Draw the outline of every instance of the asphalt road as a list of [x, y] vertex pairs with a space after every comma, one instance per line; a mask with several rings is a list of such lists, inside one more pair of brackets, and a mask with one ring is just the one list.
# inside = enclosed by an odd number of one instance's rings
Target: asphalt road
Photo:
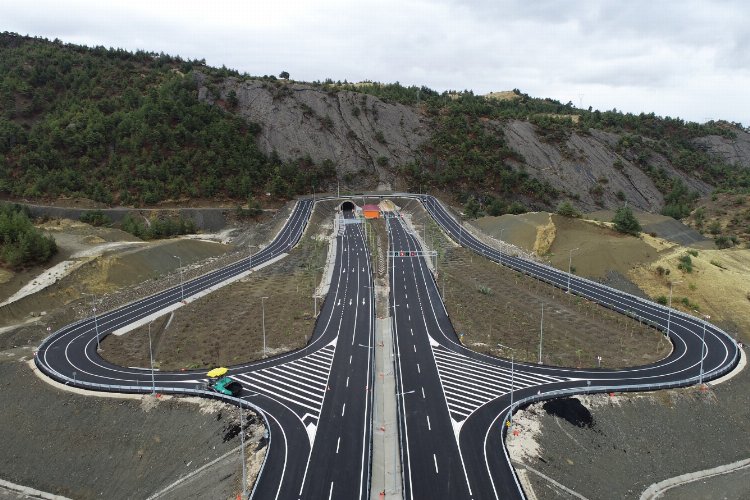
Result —
[[[419, 196], [426, 209], [455, 241], [492, 260], [667, 331], [675, 350], [659, 363], [623, 370], [579, 370], [515, 363], [469, 351], [459, 343], [442, 302], [432, 274], [419, 254], [419, 244], [399, 217], [388, 219], [391, 251], [397, 254], [389, 260], [399, 426], [405, 498], [523, 498], [505, 449], [503, 435], [508, 430], [511, 404], [525, 398], [546, 399], [564, 394], [612, 390], [641, 390], [695, 383], [702, 372], [704, 381], [717, 377], [735, 366], [738, 351], [732, 339], [713, 324], [529, 260], [500, 253], [471, 236], [434, 197]], [[256, 408], [268, 423], [270, 441], [266, 461], [253, 493], [254, 498], [317, 498], [369, 499], [374, 333], [374, 307], [370, 260], [359, 224], [354, 223], [347, 212], [337, 239], [337, 254], [331, 286], [307, 348], [257, 362], [231, 367], [229, 374], [246, 388], [234, 403]], [[44, 341], [36, 355], [37, 366], [54, 379], [77, 386], [110, 391], [191, 393], [219, 397], [204, 390], [205, 372], [159, 372], [114, 366], [97, 355], [97, 339], [181, 301], [180, 286], [66, 327]], [[287, 223], [272, 243], [251, 258], [256, 266], [290, 250], [303, 234], [314, 203], [310, 199], [298, 202]], [[250, 269], [250, 258], [184, 283], [184, 293], [187, 298]]]
[[[134, 392], [196, 393], [220, 398], [258, 410], [267, 422], [270, 439], [266, 461], [253, 491], [253, 498], [268, 499], [329, 498], [344, 499], [369, 498], [369, 486], [374, 345], [374, 306], [371, 266], [360, 224], [349, 224], [343, 219], [336, 239], [337, 251], [329, 294], [323, 304], [309, 343], [304, 349], [256, 362], [232, 367], [227, 374], [244, 385], [240, 400], [205, 391], [205, 372], [163, 372], [115, 366], [102, 359], [97, 352], [96, 332], [102, 338], [115, 330], [181, 301], [181, 291], [179, 286], [98, 316], [65, 327], [44, 341], [35, 355], [36, 365], [53, 379], [73, 385], [98, 390]], [[184, 283], [184, 295], [188, 298], [212, 286], [288, 251], [300, 240], [312, 210], [312, 200], [302, 200], [297, 204], [287, 223], [270, 245], [254, 256], [222, 269]], [[346, 220], [353, 221], [350, 213], [344, 213]]]

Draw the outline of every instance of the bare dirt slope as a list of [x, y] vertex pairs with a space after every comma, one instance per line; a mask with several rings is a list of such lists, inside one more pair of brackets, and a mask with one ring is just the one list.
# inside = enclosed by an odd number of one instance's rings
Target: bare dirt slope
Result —
[[[307, 343], [315, 325], [314, 308], [316, 304], [313, 296], [320, 280], [328, 249], [328, 237], [332, 232], [333, 203], [318, 203], [308, 229], [299, 244], [282, 260], [185, 306], [155, 321], [152, 327], [155, 365], [161, 369], [202, 368], [223, 365], [233, 365], [263, 357], [263, 316], [265, 313], [266, 355], [273, 355], [301, 348]], [[110, 334], [103, 342], [103, 356], [114, 364], [145, 367], [149, 365], [148, 327], [145, 326], [119, 337]], [[318, 298], [317, 311], [322, 306]], [[262, 297], [268, 297], [263, 304]]]
[[[415, 227], [429, 247], [438, 250], [438, 284], [443, 294], [451, 320], [464, 345], [476, 351], [507, 358], [513, 353], [518, 361], [537, 362], [542, 316], [542, 303], [544, 306], [543, 361], [548, 364], [562, 366], [599, 366], [598, 356], [602, 357], [601, 366], [616, 367], [645, 364], [662, 358], [669, 353], [669, 346], [655, 330], [638, 324], [606, 309], [503, 267], [450, 243], [419, 204], [404, 202], [404, 210], [411, 214]], [[548, 224], [550, 214], [526, 214], [526, 217], [503, 216], [492, 221], [504, 224], [509, 235], [522, 233], [522, 237], [512, 241], [534, 246], [531, 235], [538, 235], [534, 223]], [[583, 223], [582, 228], [599, 228]]]
[[[750, 371], [746, 370], [733, 379], [707, 391], [691, 388], [644, 394], [597, 395], [575, 398], [570, 402], [542, 403], [533, 405], [517, 415], [518, 436], [510, 433], [509, 441], [527, 443], [523, 448], [512, 447], [514, 460], [520, 469], [532, 468], [589, 499], [637, 499], [650, 484], [678, 475], [702, 470], [748, 458], [750, 435], [747, 430], [750, 426]], [[679, 497], [687, 499], [720, 498], [749, 498], [750, 486], [741, 475], [728, 474], [714, 482], [715, 489], [706, 497], [685, 487]], [[528, 475], [538, 499], [575, 498], [536, 473], [529, 471]], [[737, 497], [723, 495], [732, 491], [739, 492]]]
[[[56, 389], [41, 381], [21, 359], [32, 354], [27, 350], [4, 351], [0, 363], [1, 402], [0, 407], [0, 443], [4, 452], [0, 455], [0, 479], [77, 499], [96, 498], [146, 498], [182, 476], [239, 446], [239, 439], [236, 409], [217, 403], [206, 404], [203, 411], [195, 404], [172, 399], [161, 401], [148, 397], [141, 400], [87, 397]], [[221, 476], [226, 480], [211, 482], [210, 498], [232, 498], [240, 488], [241, 468], [238, 454], [235, 460], [225, 463]], [[262, 425], [255, 418], [246, 431], [252, 440], [251, 449], [264, 446]]]

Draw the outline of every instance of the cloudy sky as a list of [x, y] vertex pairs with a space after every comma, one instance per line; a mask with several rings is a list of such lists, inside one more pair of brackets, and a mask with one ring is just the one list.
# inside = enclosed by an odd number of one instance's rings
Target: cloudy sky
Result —
[[231, 67], [253, 75], [276, 74], [285, 69], [295, 80], [369, 80], [425, 85], [437, 90], [471, 89], [478, 93], [517, 88], [533, 96], [548, 97], [605, 110], [615, 108], [636, 113], [644, 111], [701, 122], [716, 118], [750, 124], [750, 3], [745, 0], [646, 0], [611, 1], [563, 0], [297, 0], [245, 1], [223, 0], [212, 2], [149, 0], [4, 0], [0, 5], [0, 29], [75, 43], [163, 52], [193, 59], [205, 58], [210, 65]]

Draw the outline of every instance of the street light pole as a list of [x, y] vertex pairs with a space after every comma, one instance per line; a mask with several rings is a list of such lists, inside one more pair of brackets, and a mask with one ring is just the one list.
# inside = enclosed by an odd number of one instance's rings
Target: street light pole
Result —
[[703, 330], [701, 342], [701, 359], [700, 366], [699, 385], [703, 385], [703, 372], [705, 345], [706, 319], [710, 319], [710, 316], [706, 315], [703, 321]]
[[500, 251], [500, 265], [502, 265], [503, 251], [504, 246], [503, 233], [505, 229], [506, 228], [501, 228], [500, 231], [500, 242], [502, 243]]
[[569, 263], [568, 276], [567, 291], [568, 295], [570, 292], [571, 286], [571, 282], [572, 260], [572, 252], [575, 251], [579, 250], [581, 248], [577, 248], [569, 250]]
[[84, 292], [84, 295], [92, 295], [92, 312], [94, 320], [95, 325], [95, 329], [97, 344], [97, 351], [101, 350], [100, 349], [100, 338], [98, 328], [98, 324], [96, 304], [96, 293], [89, 294]]
[[269, 298], [267, 297], [261, 297], [262, 303], [262, 320], [263, 342], [263, 358], [267, 357], [266, 356], [266, 341], [265, 320], [265, 316], [264, 301]]
[[173, 257], [177, 258], [179, 262], [180, 285], [181, 293], [181, 301], [184, 302], [184, 292], [183, 277], [182, 266], [181, 257], [174, 255]]
[[542, 353], [543, 331], [544, 309], [544, 303], [542, 303], [541, 308], [541, 313], [540, 332], [539, 351], [539, 355], [538, 364], [542, 364]]
[[152, 346], [151, 333], [151, 326], [153, 322], [149, 322], [148, 327], [149, 346], [150, 362], [151, 366], [152, 386], [152, 394], [155, 394], [155, 383], [154, 366]]
[[670, 333], [671, 319], [672, 301], [673, 285], [676, 283], [681, 283], [681, 281], [671, 281], [670, 284], [669, 305], [668, 306], [668, 319], [666, 332], [666, 336], [669, 337]]
[[247, 478], [246, 461], [245, 446], [245, 442], [244, 417], [244, 413], [243, 406], [244, 405], [240, 404], [240, 426], [241, 448], [242, 476], [242, 492], [241, 497], [243, 500], [247, 498]]
[[510, 406], [510, 412], [509, 421], [512, 426], [512, 420], [514, 389], [514, 353], [510, 353], [512, 354], [511, 359], [511, 392], [510, 399], [511, 397]]

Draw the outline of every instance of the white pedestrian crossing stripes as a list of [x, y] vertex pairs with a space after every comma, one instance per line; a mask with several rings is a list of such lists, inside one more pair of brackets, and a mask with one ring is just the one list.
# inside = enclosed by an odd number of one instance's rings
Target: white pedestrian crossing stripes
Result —
[[284, 404], [292, 409], [307, 427], [311, 424], [317, 426], [324, 399], [328, 388], [328, 382], [335, 350], [336, 342], [334, 341], [324, 347], [303, 357], [290, 362], [252, 372], [231, 376], [243, 384], [248, 391], [261, 394]]
[[[432, 345], [432, 349], [451, 416], [457, 422], [461, 422], [484, 404], [510, 392], [511, 388], [511, 369], [481, 362], [447, 349], [439, 345]], [[513, 376], [513, 386], [515, 390], [537, 385], [563, 381], [566, 379], [557, 377], [520, 372], [515, 370]]]

